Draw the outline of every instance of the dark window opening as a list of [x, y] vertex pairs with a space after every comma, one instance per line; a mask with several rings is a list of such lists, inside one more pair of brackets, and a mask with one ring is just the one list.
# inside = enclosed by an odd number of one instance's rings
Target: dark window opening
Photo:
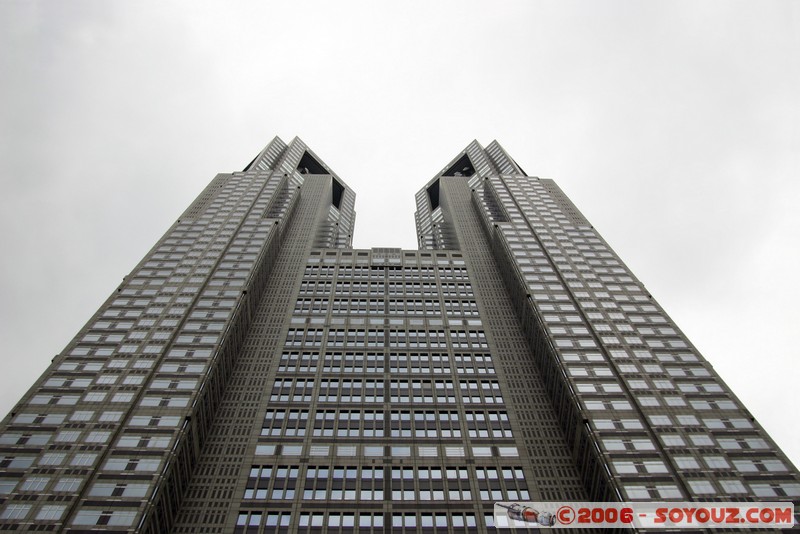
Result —
[[259, 155], [258, 153], [249, 164], [244, 168], [242, 172], [246, 172], [250, 170], [250, 169], [257, 159]]
[[527, 174], [517, 162], [512, 158], [512, 160], [522, 173], [523, 175], [528, 176]]
[[303, 155], [296, 169], [302, 174], [323, 175], [330, 174], [317, 160], [306, 151]]
[[443, 176], [471, 176], [476, 172], [470, 160], [465, 153], [458, 161], [445, 172], [444, 171]]
[[439, 180], [437, 180], [427, 188], [427, 192], [429, 199], [431, 207], [431, 211], [435, 210], [439, 205], [439, 188], [440, 184]]
[[338, 209], [340, 209], [341, 204], [343, 196], [345, 189], [345, 187], [334, 178], [332, 178], [332, 204]]

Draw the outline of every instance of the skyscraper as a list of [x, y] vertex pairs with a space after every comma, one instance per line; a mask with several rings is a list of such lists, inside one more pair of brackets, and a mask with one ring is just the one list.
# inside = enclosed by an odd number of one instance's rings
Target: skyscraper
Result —
[[474, 141], [416, 194], [419, 250], [351, 249], [356, 197], [343, 180], [298, 138], [287, 145], [277, 137], [241, 172], [217, 175], [95, 314], [3, 421], [0, 437], [0, 528], [43, 531], [202, 532], [418, 531], [481, 532], [491, 528], [495, 500], [800, 500], [800, 474], [730, 390], [553, 181], [529, 177], [496, 141], [484, 148]]

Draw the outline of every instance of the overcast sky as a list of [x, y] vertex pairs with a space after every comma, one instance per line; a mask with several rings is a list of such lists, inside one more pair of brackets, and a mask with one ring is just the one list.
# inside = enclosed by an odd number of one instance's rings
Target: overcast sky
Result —
[[40, 2], [3, 0], [0, 13], [0, 412], [7, 412], [110, 293], [217, 172], [240, 171], [273, 136], [300, 137], [357, 192], [355, 245], [416, 248], [413, 194], [475, 137], [484, 145], [496, 138], [529, 174], [555, 179], [794, 461], [800, 466], [800, 431], [797, 426], [800, 305], [800, 31], [800, 2], [475, 2], [467, 1], [341, 2]]

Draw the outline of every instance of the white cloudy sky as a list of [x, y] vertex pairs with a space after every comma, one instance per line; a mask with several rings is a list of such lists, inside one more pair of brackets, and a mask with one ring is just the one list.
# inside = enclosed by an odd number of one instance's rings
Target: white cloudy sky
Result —
[[3, 0], [0, 7], [0, 409], [4, 414], [216, 172], [239, 170], [276, 134], [287, 140], [298, 134], [358, 193], [355, 245], [415, 247], [412, 195], [474, 137], [485, 144], [497, 138], [529, 174], [555, 179], [646, 285], [793, 460], [800, 466], [800, 431], [796, 423], [800, 311], [800, 172], [800, 4], [796, 2], [603, 2], [468, 1], [346, 2], [45, 2]]

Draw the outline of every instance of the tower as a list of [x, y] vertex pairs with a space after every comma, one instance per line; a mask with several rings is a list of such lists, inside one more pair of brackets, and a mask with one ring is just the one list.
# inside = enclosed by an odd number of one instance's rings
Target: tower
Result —
[[799, 473], [697, 351], [553, 181], [529, 177], [498, 143], [471, 143], [416, 194], [419, 250], [351, 249], [355, 196], [347, 184], [298, 138], [287, 144], [276, 137], [242, 172], [218, 175], [125, 279], [4, 420], [0, 434], [0, 525], [26, 530], [152, 532], [328, 532], [438, 529], [481, 532], [491, 528], [494, 501], [774, 499], [800, 499]]

